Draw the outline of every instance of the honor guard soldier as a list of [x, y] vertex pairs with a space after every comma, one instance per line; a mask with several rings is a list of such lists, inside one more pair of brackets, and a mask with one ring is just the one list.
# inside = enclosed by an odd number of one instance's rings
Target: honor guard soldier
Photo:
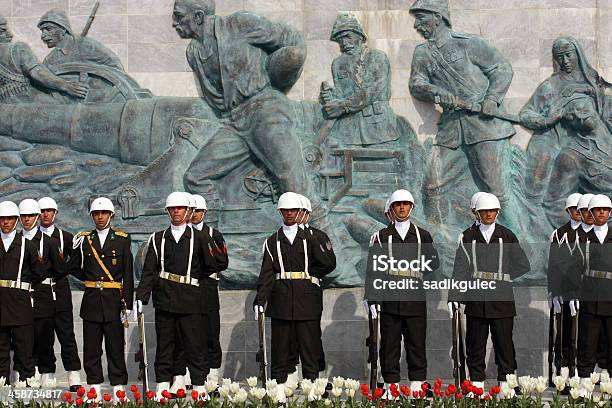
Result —
[[84, 344], [83, 357], [84, 367], [87, 378], [87, 389], [95, 388], [97, 401], [101, 398], [100, 388], [104, 380], [102, 365], [102, 342], [104, 341], [108, 366], [108, 375], [110, 383], [113, 387], [113, 398], [117, 399], [117, 391], [123, 390], [128, 380], [124, 349], [125, 339], [124, 327], [127, 327], [128, 316], [132, 312], [127, 308], [132, 306], [134, 285], [133, 278], [133, 258], [131, 250], [131, 239], [127, 233], [113, 230], [110, 226], [115, 213], [113, 202], [105, 197], [98, 197], [91, 203], [90, 214], [95, 225], [95, 230], [78, 233], [73, 240], [73, 251], [68, 265], [72, 275], [84, 282], [85, 287], [79, 316], [83, 319], [83, 338]]
[[556, 373], [560, 373], [561, 367], [569, 367], [571, 374], [575, 369], [575, 355], [572, 356], [571, 347], [571, 315], [568, 301], [573, 297], [571, 293], [573, 285], [571, 277], [566, 275], [565, 271], [574, 251], [578, 252], [578, 232], [581, 226], [581, 215], [578, 209], [578, 203], [583, 194], [575, 193], [567, 197], [565, 209], [569, 217], [568, 222], [553, 231], [550, 237], [550, 245], [548, 265], [548, 288], [552, 311], [556, 315], [561, 314], [561, 326], [554, 341], [554, 350]]
[[[189, 223], [196, 233], [205, 234], [213, 240], [215, 260], [217, 267], [217, 272], [205, 278], [200, 281], [203, 326], [207, 327], [206, 346], [208, 353], [207, 362], [210, 370], [207, 379], [218, 379], [218, 371], [221, 366], [222, 358], [222, 351], [220, 343], [220, 307], [218, 289], [219, 273], [228, 268], [228, 255], [223, 235], [216, 229], [204, 223], [204, 218], [207, 212], [207, 202], [201, 195], [194, 195], [186, 193], [190, 199], [191, 214]], [[185, 365], [184, 352], [182, 345], [179, 341], [175, 346], [175, 361], [178, 361], [172, 386], [170, 392], [174, 394], [181, 388], [185, 389], [191, 385], [191, 381], [189, 372]]]
[[283, 218], [283, 225], [264, 242], [262, 265], [257, 284], [257, 295], [254, 302], [255, 319], [258, 320], [265, 307], [267, 315], [271, 318], [271, 378], [278, 382], [278, 398], [281, 403], [285, 400], [284, 385], [287, 380], [289, 359], [292, 348], [292, 338], [296, 339], [300, 359], [302, 363], [302, 374], [305, 379], [315, 380], [318, 376], [321, 352], [320, 322], [323, 306], [323, 293], [319, 280], [334, 270], [335, 263], [331, 263], [329, 256], [314, 237], [300, 228], [297, 223], [301, 214], [302, 203], [298, 194], [291, 192], [280, 195], [277, 207]]
[[[310, 225], [309, 222], [312, 211], [312, 205], [310, 199], [302, 195], [298, 194], [301, 204], [301, 213], [296, 221], [300, 229], [317, 241], [323, 254], [329, 256], [328, 263], [335, 269], [336, 263], [336, 259], [331, 241], [325, 232]], [[290, 373], [288, 376], [291, 382], [298, 382], [299, 379], [297, 369], [299, 362], [299, 354], [297, 341], [293, 332], [294, 339], [292, 341], [292, 350], [289, 357], [289, 362], [288, 369]], [[321, 355], [319, 361], [319, 372], [325, 371], [326, 365], [325, 355], [322, 344], [322, 332], [320, 329], [319, 336], [321, 343]], [[319, 319], [319, 330], [321, 325]]]
[[[401, 347], [403, 339], [408, 369], [408, 377], [411, 382], [410, 388], [419, 390], [427, 375], [426, 341], [427, 311], [424, 290], [420, 288], [409, 294], [405, 300], [399, 299], [376, 301], [369, 299], [370, 318], [374, 319], [378, 318], [378, 310], [375, 306], [380, 305], [380, 347], [379, 354], [382, 375], [388, 393], [391, 385], [399, 383], [401, 376], [400, 369]], [[397, 262], [404, 260], [411, 264], [415, 259], [420, 262], [424, 259], [430, 261], [429, 271], [419, 268], [408, 268], [402, 269], [391, 265], [387, 273], [391, 279], [413, 279], [421, 282], [427, 273], [431, 273], [438, 269], [440, 264], [431, 234], [411, 221], [410, 217], [415, 205], [414, 198], [408, 190], [400, 189], [392, 194], [389, 201], [389, 212], [393, 221], [390, 225], [376, 233], [372, 238], [371, 251], [384, 250], [389, 259], [393, 258]]]
[[581, 217], [581, 227], [577, 229], [577, 233], [579, 238], [587, 235], [588, 232], [593, 228], [594, 224], [594, 220], [592, 214], [588, 210], [588, 205], [590, 201], [595, 195], [589, 193], [587, 194], [583, 194], [578, 201], [577, 208], [580, 213]]
[[[22, 234], [38, 248], [39, 259], [42, 265], [42, 282], [33, 283], [34, 328], [35, 332], [34, 343], [34, 355], [41, 377], [41, 387], [46, 388], [54, 388], [56, 383], [55, 374], [56, 368], [55, 364], [56, 360], [54, 350], [55, 334], [57, 330], [62, 350], [61, 355], [65, 369], [69, 374], [69, 383], [74, 382], [74, 373], [76, 373], [76, 385], [80, 383], [79, 372], [81, 365], [73, 329], [72, 304], [70, 299], [65, 297], [71, 295], [67, 278], [68, 269], [60, 250], [57, 241], [36, 228], [41, 212], [38, 202], [32, 199], [25, 199], [19, 204], [20, 218], [23, 227]], [[61, 291], [63, 299], [59, 296]]]
[[[587, 379], [594, 370], [598, 345], [601, 341], [600, 332], [604, 332], [607, 343], [605, 349], [609, 351], [612, 347], [612, 232], [609, 228], [608, 223], [612, 206], [610, 198], [604, 195], [595, 195], [589, 201], [588, 210], [593, 219], [594, 227], [584, 236], [580, 237], [580, 247], [584, 256], [582, 264], [582, 281], [580, 295], [580, 302], [574, 306], [575, 311], [580, 310], [579, 316], [578, 355], [577, 367], [579, 377]], [[608, 365], [607, 367], [600, 367], [609, 371], [612, 366]]]
[[471, 381], [475, 386], [483, 388], [486, 377], [485, 372], [486, 346], [490, 330], [498, 372], [497, 378], [501, 386], [506, 382], [506, 375], [515, 373], [516, 367], [514, 347], [512, 338], [514, 317], [516, 313], [512, 285], [512, 281], [530, 271], [530, 264], [515, 235], [512, 231], [496, 222], [501, 209], [500, 203], [496, 196], [486, 192], [477, 199], [475, 209], [481, 222], [477, 228], [471, 227], [463, 232], [460, 236], [454, 264], [453, 279], [463, 281], [473, 280], [494, 282], [496, 290], [486, 293], [486, 289], [478, 290], [462, 300], [457, 292], [449, 292], [449, 311], [459, 307], [458, 302], [465, 303], [466, 326], [466, 360]]
[[10, 201], [5, 201], [0, 204], [0, 225], [2, 244], [0, 251], [0, 377], [10, 379], [10, 346], [13, 339], [14, 351], [14, 364], [18, 372], [20, 380], [31, 385], [35, 382], [33, 378], [35, 371], [33, 358], [34, 338], [33, 313], [30, 292], [32, 283], [37, 283], [41, 281], [43, 267], [37, 252], [37, 247], [22, 234], [16, 232], [19, 210], [17, 205]]
[[[54, 329], [61, 346], [61, 356], [64, 367], [68, 375], [68, 383], [71, 391], [76, 392], [81, 385], [80, 372], [81, 366], [74, 329], [73, 306], [69, 278], [56, 278], [54, 282], [54, 290], [55, 296], [54, 305], [55, 309], [54, 320]], [[73, 237], [71, 233], [61, 229], [55, 225], [55, 220], [59, 210], [56, 201], [50, 197], [43, 197], [37, 201], [41, 211], [39, 228], [41, 232], [54, 239], [59, 248], [60, 256], [65, 263], [71, 258]]]
[[195, 233], [192, 227], [188, 226], [189, 199], [183, 192], [173, 192], [166, 198], [166, 207], [171, 223], [170, 228], [153, 233], [149, 239], [148, 248], [137, 293], [137, 310], [141, 313], [143, 304], [147, 304], [152, 292], [155, 311], [156, 344], [155, 371], [157, 382], [157, 398], [161, 401], [163, 391], [168, 390], [177, 366], [175, 354], [176, 341], [179, 337], [184, 351], [185, 360], [195, 391], [204, 392], [205, 378], [209, 371], [207, 364], [207, 349], [202, 346], [206, 343], [207, 331], [202, 329], [201, 304], [201, 281], [217, 271], [214, 253], [214, 243], [207, 235]]

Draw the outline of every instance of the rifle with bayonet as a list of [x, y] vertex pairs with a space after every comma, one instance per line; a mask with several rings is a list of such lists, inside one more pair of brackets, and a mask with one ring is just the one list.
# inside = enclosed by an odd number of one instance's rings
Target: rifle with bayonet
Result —
[[138, 380], [143, 382], [143, 394], [141, 395], [146, 395], [146, 393], [149, 389], [148, 374], [147, 372], [148, 364], [146, 342], [146, 337], [145, 324], [144, 313], [138, 312], [139, 345], [139, 349], [135, 355], [135, 361], [139, 363], [139, 369]]
[[[460, 99], [455, 99], [454, 106], [458, 109], [464, 110], [473, 113], [481, 113], [482, 105], [478, 103], [474, 103], [465, 101]], [[488, 114], [484, 114], [484, 115], [501, 119], [514, 123], [519, 124], [521, 123], [518, 115], [513, 114], [500, 110], [496, 110], [498, 111]], [[440, 104], [442, 99], [438, 96], [435, 96], [434, 100], [436, 104]]]
[[265, 314], [263, 311], [259, 313], [258, 321], [259, 331], [259, 349], [256, 357], [256, 361], [259, 362], [259, 373], [258, 377], [262, 385], [265, 386], [267, 379], [267, 367], [268, 363], [267, 356], [266, 333], [265, 328]]
[[453, 375], [455, 384], [457, 387], [466, 379], [465, 362], [465, 350], [462, 331], [461, 316], [461, 312], [460, 307], [453, 306], [452, 329], [452, 335], [453, 343], [451, 352], [453, 363]]

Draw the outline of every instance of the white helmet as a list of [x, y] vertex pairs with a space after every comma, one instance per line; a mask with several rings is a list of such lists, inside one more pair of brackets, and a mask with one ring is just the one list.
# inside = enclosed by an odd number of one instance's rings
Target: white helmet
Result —
[[414, 199], [411, 193], [408, 191], [404, 189], [400, 189], [398, 190], [394, 191], [389, 200], [389, 207], [390, 207], [396, 202], [400, 202], [407, 201], [413, 204], [414, 206]]
[[391, 205], [390, 200], [391, 200], [389, 197], [386, 201], [384, 209], [384, 214], [387, 214], [390, 210], [390, 203]]
[[196, 194], [192, 195], [192, 196], [195, 200], [195, 209], [198, 210], [208, 210], [207, 207], [207, 203], [204, 197], [200, 195]]
[[588, 210], [590, 211], [595, 208], [608, 208], [612, 209], [612, 203], [609, 197], [605, 195], [599, 194], [598, 195], [594, 195], [589, 202], [588, 206]]
[[293, 192], [287, 192], [282, 194], [279, 198], [277, 205], [277, 210], [284, 209], [302, 209], [302, 203], [299, 195]]
[[190, 207], [190, 200], [186, 193], [182, 192], [173, 192], [167, 196], [166, 201], [165, 208], [175, 207]]
[[473, 210], [477, 209], [476, 208], [476, 203], [479, 197], [487, 193], [480, 191], [479, 191], [472, 196], [470, 202], [470, 208]]
[[58, 206], [56, 202], [53, 198], [49, 197], [44, 197], [38, 200], [38, 204], [41, 210], [50, 209], [54, 209], [52, 210], [58, 211]]
[[189, 202], [188, 207], [190, 208], [194, 208], [196, 207], [196, 203], [195, 199], [192, 194], [188, 193], [189, 192], [184, 192], [185, 196], [187, 197]]
[[110, 211], [113, 215], [115, 212], [114, 206], [111, 200], [105, 197], [99, 197], [94, 200], [91, 204], [90, 209], [90, 213], [91, 213], [95, 211]]
[[565, 209], [567, 209], [571, 207], [577, 207], [579, 201], [582, 196], [582, 194], [578, 193], [573, 193], [567, 197], [565, 205]]
[[19, 215], [19, 209], [17, 205], [13, 202], [11, 201], [4, 201], [0, 203], [0, 217], [18, 217]]
[[41, 210], [37, 201], [33, 199], [25, 199], [20, 202], [18, 207], [20, 215], [31, 215], [35, 214], [39, 215], [41, 212]]
[[303, 195], [300, 195], [301, 202], [302, 204], [301, 208], [304, 209], [309, 212], [312, 212], [312, 207], [310, 199]]
[[501, 210], [500, 200], [494, 195], [490, 193], [485, 193], [478, 197], [476, 202], [475, 209], [476, 211], [485, 210], [489, 210], [496, 209]]
[[592, 194], [588, 193], [581, 196], [577, 204], [577, 208], [578, 210], [583, 209], [588, 209], [589, 204], [590, 200], [594, 197], [594, 194]]

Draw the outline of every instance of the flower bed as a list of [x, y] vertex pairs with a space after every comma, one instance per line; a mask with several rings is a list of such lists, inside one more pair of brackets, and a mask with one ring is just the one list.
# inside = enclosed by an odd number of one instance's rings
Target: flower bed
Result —
[[[394, 384], [387, 390], [371, 388], [355, 380], [336, 377], [332, 379], [333, 388], [324, 399], [328, 379], [306, 380], [278, 385], [275, 380], [268, 381], [264, 387], [258, 387], [256, 376], [247, 379], [248, 387], [224, 378], [220, 384], [216, 381], [208, 381], [205, 385], [206, 392], [179, 390], [172, 396], [168, 390], [163, 392], [159, 399], [153, 391], [142, 392], [135, 384], [131, 386], [129, 392], [119, 390], [115, 396], [107, 394], [98, 396], [93, 388], [89, 390], [81, 387], [76, 393], [64, 392], [61, 402], [51, 402], [39, 401], [28, 404], [17, 402], [12, 407], [36, 406], [41, 408], [98, 407], [105, 408], [118, 407], [135, 408], [145, 405], [152, 408], [168, 407], [189, 408], [209, 407], [214, 408], [276, 408], [283, 405], [288, 408], [487, 408], [541, 408], [545, 403], [551, 408], [590, 408], [601, 407], [612, 408], [612, 382], [607, 374], [594, 373], [588, 379], [570, 378], [565, 371], [554, 379], [556, 390], [551, 399], [544, 400], [543, 395], [547, 388], [547, 378], [509, 375], [502, 387], [494, 386], [487, 390], [478, 387], [466, 380], [458, 387], [454, 384], [444, 384], [440, 378], [435, 380], [432, 391], [426, 382], [418, 389], [410, 389], [406, 386]], [[567, 386], [570, 390], [569, 398], [562, 397], [560, 392]], [[515, 395], [515, 386], [521, 389], [521, 395]], [[0, 408], [8, 406], [0, 402]], [[594, 390], [599, 382], [599, 391]], [[286, 401], [280, 402], [280, 397]]]

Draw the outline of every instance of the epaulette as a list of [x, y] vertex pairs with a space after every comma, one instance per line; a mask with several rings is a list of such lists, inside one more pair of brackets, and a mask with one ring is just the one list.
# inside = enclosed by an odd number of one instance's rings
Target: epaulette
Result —
[[120, 236], [126, 238], [130, 235], [129, 234], [121, 231], [114, 231], [114, 233], [115, 235]]
[[82, 231], [77, 234], [77, 236], [87, 236], [91, 235], [91, 231]]

